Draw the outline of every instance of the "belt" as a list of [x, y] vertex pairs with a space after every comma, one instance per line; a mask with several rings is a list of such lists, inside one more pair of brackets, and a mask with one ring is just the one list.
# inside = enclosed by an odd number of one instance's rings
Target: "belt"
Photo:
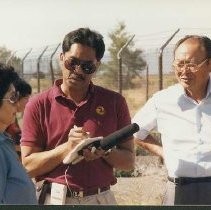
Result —
[[[88, 190], [75, 191], [68, 188], [67, 187], [67, 192], [66, 196], [69, 197], [82, 197], [89, 196], [101, 193], [102, 192], [106, 191], [110, 189], [110, 186], [103, 186], [105, 187], [94, 188], [86, 189]], [[49, 193], [50, 195], [51, 191], [51, 183], [45, 183], [46, 186], [47, 184], [47, 193]]]
[[207, 182], [211, 182], [211, 177], [182, 177], [176, 178], [172, 177], [168, 177], [168, 180], [176, 184], [181, 185], [193, 183]]

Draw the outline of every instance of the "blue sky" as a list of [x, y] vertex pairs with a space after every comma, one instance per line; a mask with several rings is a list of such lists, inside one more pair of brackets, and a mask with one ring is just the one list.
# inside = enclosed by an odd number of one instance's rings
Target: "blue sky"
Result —
[[[202, 28], [206, 31], [211, 31], [211, 27], [210, 23], [211, 17], [211, 1], [207, 0], [0, 0], [0, 24], [1, 28], [0, 37], [0, 46], [4, 46], [12, 50], [18, 50], [31, 47], [36, 48], [61, 42], [65, 34], [74, 29], [81, 27], [89, 27], [98, 31], [103, 34], [106, 43], [109, 43], [107, 34], [113, 30], [119, 21], [124, 21], [127, 27], [127, 31], [131, 34], [135, 34], [135, 39], [143, 47], [147, 46], [150, 42], [154, 42], [159, 45], [170, 35], [178, 28]], [[154, 40], [148, 38], [154, 33]], [[166, 32], [164, 38], [161, 34]]]

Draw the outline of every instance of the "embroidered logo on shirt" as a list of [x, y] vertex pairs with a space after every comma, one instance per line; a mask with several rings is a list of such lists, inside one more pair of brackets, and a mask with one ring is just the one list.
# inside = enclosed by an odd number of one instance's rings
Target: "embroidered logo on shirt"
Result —
[[98, 106], [96, 109], [96, 113], [100, 115], [104, 115], [105, 114], [105, 110], [103, 106]]

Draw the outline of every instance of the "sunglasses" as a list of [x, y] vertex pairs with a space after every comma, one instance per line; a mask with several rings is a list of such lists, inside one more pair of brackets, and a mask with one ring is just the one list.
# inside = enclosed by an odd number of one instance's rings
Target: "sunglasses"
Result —
[[65, 68], [71, 71], [72, 71], [79, 67], [80, 65], [80, 67], [85, 74], [91, 74], [95, 72], [96, 70], [96, 65], [91, 61], [84, 61], [74, 58], [70, 58], [72, 59], [65, 60], [64, 63]]
[[1, 100], [9, 101], [12, 105], [13, 104], [17, 102], [18, 102], [20, 95], [18, 91], [14, 91], [16, 92], [12, 92], [11, 96], [8, 98], [6, 98], [0, 99]]

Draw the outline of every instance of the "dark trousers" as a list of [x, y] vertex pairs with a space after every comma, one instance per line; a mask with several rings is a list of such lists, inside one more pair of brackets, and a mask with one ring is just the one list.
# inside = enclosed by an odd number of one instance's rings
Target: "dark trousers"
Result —
[[203, 182], [184, 184], [185, 185], [176, 184], [172, 182], [168, 181], [167, 184], [166, 192], [164, 196], [163, 205], [211, 205], [211, 182]]

